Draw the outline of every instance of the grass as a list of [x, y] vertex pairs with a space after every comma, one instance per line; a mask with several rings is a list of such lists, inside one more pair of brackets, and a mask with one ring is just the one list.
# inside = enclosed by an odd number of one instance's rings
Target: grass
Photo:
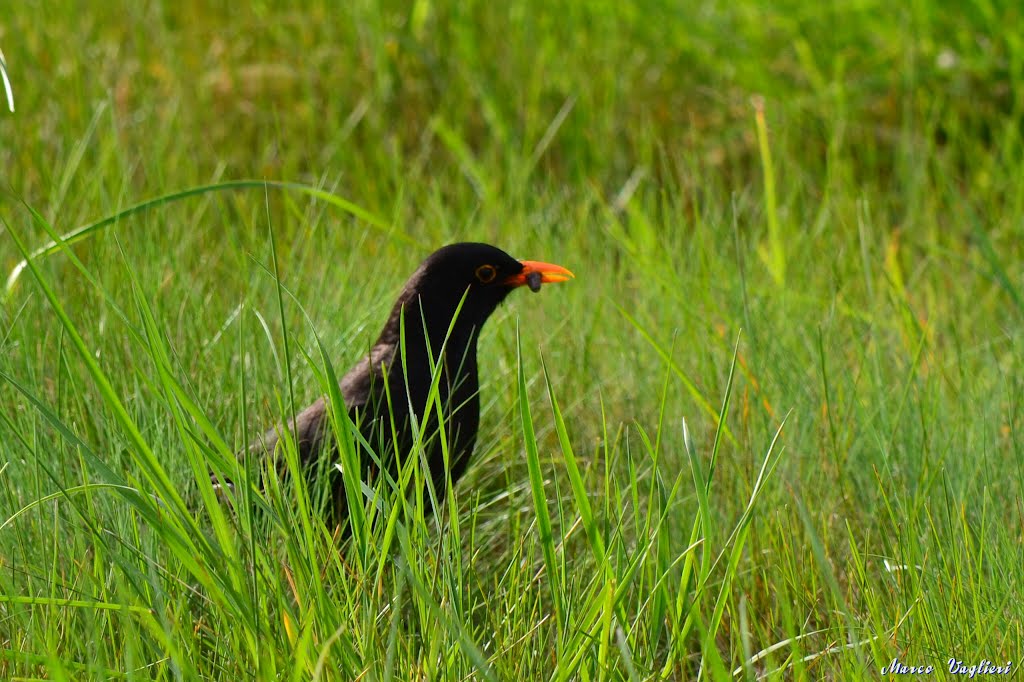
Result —
[[[242, 8], [179, 4], [24, 3], [0, 29], [16, 112], [0, 109], [0, 168], [5, 169], [0, 264], [9, 279], [0, 313], [0, 671], [2, 679], [866, 679], [893, 661], [948, 670], [950, 660], [1019, 665], [1024, 646], [1023, 533], [1024, 259], [1024, 47], [1012, 30], [1022, 17], [1015, 3], [925, 0], [904, 4], [578, 2], [501, 4], [391, 1], [290, 9], [269, 1]], [[352, 541], [341, 549], [316, 512], [319, 491], [276, 481], [232, 510], [215, 503], [205, 470], [230, 467], [247, 439], [322, 393], [368, 348], [405, 276], [438, 244], [463, 239], [490, 241], [519, 256], [562, 263], [578, 275], [572, 283], [510, 297], [481, 338], [483, 427], [471, 467], [436, 518], [390, 494], [367, 503]]]

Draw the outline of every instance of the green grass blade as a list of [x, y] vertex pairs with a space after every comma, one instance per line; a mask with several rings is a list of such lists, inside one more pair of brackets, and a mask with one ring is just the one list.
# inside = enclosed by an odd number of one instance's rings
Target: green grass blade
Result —
[[[519, 409], [531, 490], [549, 587], [554, 607], [556, 621], [560, 632], [564, 612], [558, 580], [558, 564], [556, 558], [552, 524], [548, 508], [548, 503], [540, 461], [540, 457], [533, 420], [528, 399], [527, 385], [522, 355], [521, 341], [518, 328], [516, 334], [517, 380], [519, 399]], [[561, 635], [559, 635], [558, 651], [555, 655], [561, 656]]]

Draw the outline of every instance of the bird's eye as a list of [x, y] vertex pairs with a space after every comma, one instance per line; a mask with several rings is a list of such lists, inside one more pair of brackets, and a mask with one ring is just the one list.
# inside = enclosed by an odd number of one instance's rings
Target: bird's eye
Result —
[[487, 265], [483, 265], [477, 268], [475, 272], [476, 277], [481, 283], [486, 284], [492, 282], [495, 278], [497, 273], [495, 267], [489, 264]]

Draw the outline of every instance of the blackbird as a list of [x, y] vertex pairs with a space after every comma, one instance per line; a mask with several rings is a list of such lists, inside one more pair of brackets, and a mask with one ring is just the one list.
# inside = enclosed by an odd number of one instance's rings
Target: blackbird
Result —
[[[394, 481], [415, 443], [415, 423], [421, 430], [424, 456], [438, 500], [444, 495], [449, 478], [454, 485], [465, 471], [477, 437], [480, 407], [476, 342], [483, 324], [512, 290], [524, 285], [537, 292], [543, 283], [563, 282], [574, 275], [564, 267], [536, 261], [519, 261], [494, 246], [481, 243], [458, 243], [445, 246], [431, 254], [409, 278], [392, 308], [384, 328], [370, 350], [340, 381], [340, 395], [353, 425], [362, 437], [357, 445], [363, 479], [372, 485], [383, 468]], [[326, 400], [322, 397], [301, 412], [288, 425], [297, 446], [299, 463], [308, 476], [315, 479], [317, 471], [329, 471], [332, 508], [337, 523], [347, 520], [347, 504], [337, 450], [330, 425]], [[267, 432], [249, 451], [255, 455], [274, 455], [282, 434], [280, 426]], [[444, 416], [444, 429], [438, 429], [436, 403], [428, 403], [435, 367], [439, 373], [437, 394]], [[447, 469], [440, 438], [444, 437], [448, 447]], [[430, 495], [424, 495], [425, 504], [430, 506]]]

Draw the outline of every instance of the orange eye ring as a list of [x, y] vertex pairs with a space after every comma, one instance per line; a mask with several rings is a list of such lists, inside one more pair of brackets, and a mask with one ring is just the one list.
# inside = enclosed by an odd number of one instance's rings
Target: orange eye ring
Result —
[[480, 266], [474, 271], [477, 278], [481, 283], [486, 284], [493, 282], [497, 274], [496, 268], [488, 264]]

